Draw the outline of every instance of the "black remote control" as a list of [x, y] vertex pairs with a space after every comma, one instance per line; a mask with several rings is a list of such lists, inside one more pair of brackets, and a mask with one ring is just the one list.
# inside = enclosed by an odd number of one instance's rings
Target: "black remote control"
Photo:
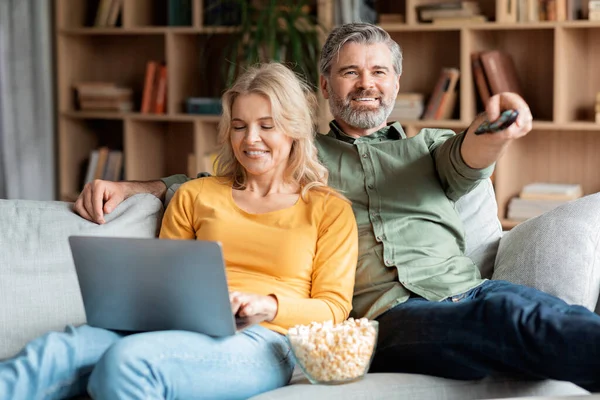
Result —
[[519, 114], [518, 111], [509, 109], [502, 112], [499, 118], [491, 122], [486, 120], [476, 129], [474, 133], [478, 135], [486, 133], [494, 133], [506, 129], [515, 122]]

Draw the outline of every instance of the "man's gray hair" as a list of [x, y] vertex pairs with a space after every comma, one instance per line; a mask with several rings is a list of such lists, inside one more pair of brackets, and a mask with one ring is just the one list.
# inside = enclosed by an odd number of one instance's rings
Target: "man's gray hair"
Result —
[[378, 26], [366, 23], [348, 23], [335, 28], [330, 33], [323, 47], [320, 58], [319, 66], [321, 74], [328, 78], [330, 74], [332, 61], [334, 56], [338, 55], [340, 50], [346, 43], [351, 42], [367, 45], [382, 43], [387, 45], [391, 52], [394, 69], [397, 75], [401, 75], [402, 71], [402, 50], [396, 41], [394, 41], [386, 31]]

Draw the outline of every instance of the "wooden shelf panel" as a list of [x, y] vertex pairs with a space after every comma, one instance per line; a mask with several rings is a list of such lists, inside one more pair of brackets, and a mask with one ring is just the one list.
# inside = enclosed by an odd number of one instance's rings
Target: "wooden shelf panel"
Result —
[[187, 169], [187, 154], [194, 150], [194, 137], [195, 127], [193, 122], [169, 122], [138, 120], [127, 120], [126, 124], [125, 139], [125, 180], [153, 180], [173, 174], [186, 173]]
[[73, 110], [76, 106], [75, 101], [74, 85], [81, 82], [111, 82], [123, 87], [132, 88], [134, 93], [134, 103], [135, 109], [139, 109], [144, 83], [144, 78], [147, 60], [165, 60], [165, 37], [161, 35], [129, 35], [119, 37], [117, 41], [111, 36], [59, 36], [57, 42], [58, 52], [57, 63], [58, 75], [59, 111]]
[[159, 122], [194, 122], [194, 121], [210, 123], [218, 123], [221, 117], [217, 115], [174, 114], [157, 114], [131, 113], [105, 112], [77, 111], [66, 111], [61, 113], [62, 116], [69, 117], [75, 119], [97, 119], [120, 120], [158, 121]]
[[500, 218], [504, 218], [509, 200], [513, 197], [517, 196], [524, 185], [535, 182], [564, 183], [580, 183], [585, 194], [594, 193], [600, 191], [600, 176], [596, 173], [600, 168], [600, 157], [596, 157], [600, 144], [600, 130], [593, 131], [589, 130], [572, 131], [558, 130], [554, 131], [544, 130], [534, 130], [528, 135], [513, 142], [504, 155], [497, 163], [495, 174], [495, 189], [498, 205]]
[[557, 89], [555, 95], [557, 102], [555, 109], [558, 122], [593, 122], [595, 117], [594, 106], [597, 93], [600, 93], [600, 58], [600, 27], [582, 28], [569, 26], [557, 32], [556, 50], [557, 54], [557, 69], [555, 79]]
[[239, 28], [233, 27], [206, 27], [202, 28], [190, 27], [163, 27], [150, 26], [146, 27], [124, 28], [118, 27], [110, 28], [90, 27], [68, 28], [58, 29], [58, 33], [62, 35], [141, 35], [145, 34], [152, 35], [156, 35], [172, 33], [193, 34], [227, 34], [234, 33], [239, 30]]
[[548, 21], [520, 23], [499, 23], [492, 21], [486, 22], [455, 24], [437, 24], [419, 23], [415, 24], [395, 23], [383, 23], [379, 25], [390, 33], [397, 32], [441, 31], [464, 30], [513, 30], [517, 31], [522, 30], [536, 30], [540, 29], [549, 30], [553, 30], [557, 28], [583, 28], [581, 29], [589, 28], [600, 27], [600, 21], [577, 20], [579, 21], [570, 21], [558, 22]]

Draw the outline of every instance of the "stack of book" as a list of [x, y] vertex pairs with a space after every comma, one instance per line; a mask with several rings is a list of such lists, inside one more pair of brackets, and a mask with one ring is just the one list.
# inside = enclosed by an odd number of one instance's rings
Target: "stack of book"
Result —
[[157, 61], [147, 61], [146, 70], [141, 106], [141, 112], [144, 113], [165, 114], [166, 110], [167, 86], [167, 67], [164, 63]]
[[100, 147], [100, 148], [92, 150], [90, 154], [86, 176], [85, 174], [84, 184], [88, 183], [95, 179], [100, 179], [114, 181], [122, 180], [123, 154], [121, 150], [111, 150], [107, 147]]
[[473, 76], [479, 97], [484, 108], [491, 96], [497, 94], [504, 92], [513, 92], [524, 96], [522, 88], [512, 56], [506, 52], [497, 50], [470, 53]]
[[115, 84], [110, 82], [83, 82], [75, 85], [75, 89], [80, 110], [87, 111], [114, 111], [127, 112], [133, 110], [133, 92], [131, 88], [127, 88], [119, 87]]
[[508, 207], [507, 218], [511, 220], [521, 221], [538, 216], [572, 200], [582, 197], [583, 194], [581, 186], [577, 184], [532, 183], [525, 186], [521, 191], [519, 196], [511, 199]]
[[123, 4], [123, 0], [99, 0], [98, 6], [94, 22], [94, 26], [99, 27], [113, 27], [117, 26], [118, 19], [120, 15]]
[[482, 16], [478, 1], [454, 1], [452, 2], [435, 2], [419, 5], [415, 7], [417, 18], [420, 23], [447, 24], [459, 24], [477, 22], [484, 22], [488, 20], [483, 14]]
[[422, 115], [424, 111], [424, 94], [420, 93], [399, 93], [396, 99], [394, 107], [389, 118], [393, 120], [418, 120]]
[[422, 116], [423, 119], [430, 119], [434, 120], [447, 119], [451, 119], [455, 108], [456, 100], [456, 93], [460, 72], [457, 68], [442, 68], [440, 75], [432, 93], [427, 103], [425, 111]]

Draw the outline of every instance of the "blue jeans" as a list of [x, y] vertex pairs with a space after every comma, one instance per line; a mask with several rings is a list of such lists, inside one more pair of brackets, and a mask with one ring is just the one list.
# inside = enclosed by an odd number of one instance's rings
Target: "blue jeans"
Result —
[[440, 302], [431, 302], [416, 296], [386, 312], [378, 318], [379, 324], [378, 346], [370, 372], [398, 372], [419, 373], [455, 379], [472, 380], [495, 374], [511, 374], [523, 378], [538, 379], [547, 378], [570, 381], [592, 392], [600, 391], [600, 316], [580, 306], [571, 306], [559, 299], [535, 289], [502, 281], [486, 281], [481, 285], [463, 294]]
[[64, 399], [88, 392], [95, 399], [245, 399], [254, 395], [286, 385], [290, 379], [295, 365], [284, 336], [257, 325], [249, 328], [233, 336], [219, 339], [196, 333], [181, 331], [164, 331], [125, 335], [121, 333], [83, 325], [77, 328], [67, 327], [66, 331], [49, 333], [29, 343], [20, 354], [13, 358], [0, 363], [0, 399], [22, 400], [39, 399]]

